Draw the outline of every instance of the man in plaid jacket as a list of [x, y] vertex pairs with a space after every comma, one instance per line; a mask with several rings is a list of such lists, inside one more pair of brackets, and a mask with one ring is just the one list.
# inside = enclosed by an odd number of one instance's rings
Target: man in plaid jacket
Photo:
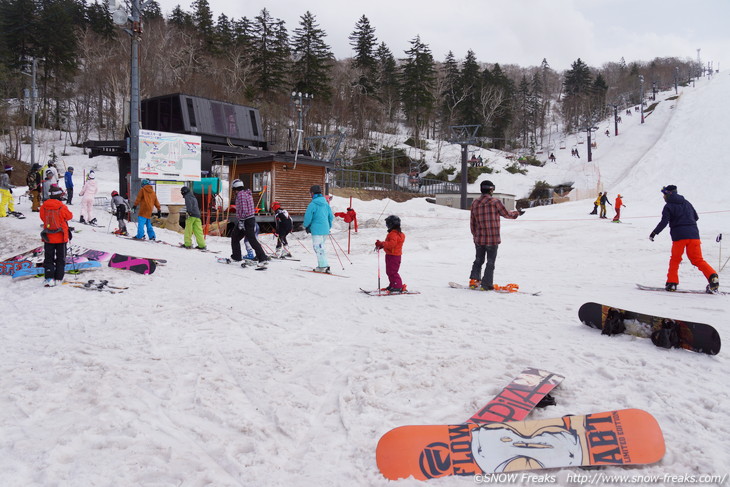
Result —
[[[493, 276], [498, 247], [501, 242], [500, 235], [500, 216], [505, 218], [514, 219], [523, 214], [524, 210], [514, 211], [508, 211], [500, 200], [492, 196], [495, 186], [491, 181], [486, 180], [481, 182], [480, 188], [482, 196], [474, 201], [471, 207], [470, 226], [476, 250], [476, 255], [470, 275], [470, 288], [477, 289], [481, 285], [481, 290], [493, 290]], [[486, 258], [486, 265], [483, 277], [481, 275], [481, 270]]]

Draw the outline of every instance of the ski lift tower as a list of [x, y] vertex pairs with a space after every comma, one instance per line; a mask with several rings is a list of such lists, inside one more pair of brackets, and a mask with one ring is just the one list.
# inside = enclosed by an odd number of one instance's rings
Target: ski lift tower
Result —
[[468, 166], [468, 148], [469, 144], [475, 145], [478, 141], [476, 134], [481, 125], [461, 125], [459, 126], [450, 126], [451, 137], [446, 140], [450, 143], [461, 145], [461, 162], [460, 209], [467, 209], [467, 200]]

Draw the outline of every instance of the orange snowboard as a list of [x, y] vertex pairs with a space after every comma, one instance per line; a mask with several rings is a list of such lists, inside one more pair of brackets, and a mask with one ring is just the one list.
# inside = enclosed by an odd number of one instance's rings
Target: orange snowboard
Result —
[[386, 433], [379, 441], [376, 451], [377, 465], [384, 476], [392, 480], [411, 477], [422, 480], [452, 475], [472, 476], [477, 474], [597, 465], [630, 465], [655, 463], [663, 457], [665, 448], [662, 431], [652, 415], [640, 409], [625, 409], [581, 416], [565, 416], [561, 418], [501, 423], [398, 427]]

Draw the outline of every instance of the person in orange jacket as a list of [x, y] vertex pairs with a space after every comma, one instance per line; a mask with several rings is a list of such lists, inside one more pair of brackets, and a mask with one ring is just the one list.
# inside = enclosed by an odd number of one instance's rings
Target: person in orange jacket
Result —
[[145, 237], [145, 230], [146, 228], [149, 240], [155, 240], [156, 236], [151, 221], [153, 207], [157, 209], [157, 216], [161, 219], [161, 207], [153, 187], [148, 179], [143, 179], [141, 183], [141, 188], [135, 200], [133, 207], [134, 212], [139, 206], [139, 211], [137, 219], [137, 234], [132, 238], [138, 240], [143, 240]]
[[620, 217], [621, 207], [627, 206], [623, 204], [622, 199], [622, 195], [618, 194], [615, 200], [615, 203], [614, 208], [616, 212], [616, 214], [613, 219], [612, 222], [620, 222]]
[[73, 215], [65, 204], [61, 201], [64, 193], [60, 187], [54, 184], [49, 188], [49, 199], [45, 200], [39, 211], [39, 215], [43, 223], [44, 229], [41, 233], [44, 244], [44, 262], [45, 278], [44, 287], [51, 287], [62, 282], [65, 272], [65, 263], [67, 243], [70, 239], [69, 227], [67, 222], [72, 219]]
[[402, 256], [402, 249], [405, 239], [405, 235], [401, 230], [401, 222], [399, 216], [391, 215], [385, 219], [386, 226], [388, 231], [385, 241], [376, 240], [375, 247], [378, 249], [383, 249], [385, 252], [386, 273], [389, 279], [389, 285], [385, 290], [392, 292], [404, 292], [406, 289], [399, 274], [399, 270]]

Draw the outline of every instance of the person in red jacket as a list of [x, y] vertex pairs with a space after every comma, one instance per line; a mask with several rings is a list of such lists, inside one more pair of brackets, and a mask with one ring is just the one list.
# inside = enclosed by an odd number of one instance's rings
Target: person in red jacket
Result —
[[388, 232], [385, 241], [376, 240], [375, 247], [378, 249], [383, 249], [385, 252], [386, 273], [389, 279], [389, 286], [385, 289], [390, 292], [404, 292], [406, 289], [399, 274], [399, 270], [402, 256], [402, 249], [405, 238], [405, 234], [401, 230], [401, 222], [399, 216], [391, 215], [386, 218], [385, 221]]
[[45, 200], [41, 207], [39, 216], [43, 222], [44, 229], [41, 233], [44, 244], [44, 251], [45, 287], [51, 287], [61, 283], [64, 277], [65, 269], [66, 247], [69, 240], [69, 228], [67, 222], [72, 219], [73, 215], [65, 204], [61, 201], [64, 193], [58, 185], [51, 185], [49, 192], [49, 199]]
[[621, 207], [627, 206], [623, 204], [622, 198], [621, 194], [618, 194], [616, 200], [615, 198], [615, 203], [614, 208], [616, 212], [616, 214], [612, 221], [615, 222], [619, 222], [620, 224], [620, 219]]

